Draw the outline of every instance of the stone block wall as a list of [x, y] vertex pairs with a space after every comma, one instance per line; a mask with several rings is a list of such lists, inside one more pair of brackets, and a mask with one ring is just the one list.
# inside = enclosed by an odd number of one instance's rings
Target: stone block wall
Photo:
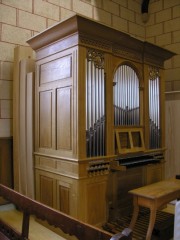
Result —
[[65, 0], [0, 0], [0, 137], [7, 137], [12, 136], [12, 118], [15, 117], [12, 113], [13, 95], [13, 66], [14, 48], [17, 46], [28, 46], [26, 40], [56, 23], [77, 13], [93, 19], [117, 29], [131, 34], [139, 38], [144, 39], [145, 35], [145, 27], [141, 19], [141, 0]]
[[56, 23], [77, 13], [93, 19], [97, 21], [127, 33], [140, 39], [149, 41], [176, 52], [179, 54], [170, 60], [165, 63], [166, 71], [165, 77], [167, 81], [167, 85], [172, 91], [177, 85], [180, 89], [179, 79], [180, 73], [180, 4], [179, 0], [150, 0], [149, 11], [150, 17], [147, 23], [142, 22], [141, 6], [142, 0], [0, 0], [0, 137], [7, 137], [12, 136], [12, 117], [13, 119], [12, 110], [13, 98], [12, 94], [13, 90], [13, 67], [14, 47], [19, 46], [27, 46], [26, 40]]
[[165, 0], [151, 0], [149, 6], [149, 10], [150, 16], [149, 20], [145, 26], [145, 39], [148, 41], [165, 48], [178, 54], [171, 59], [165, 62], [165, 69], [166, 90], [167, 92], [176, 91], [180, 91], [180, 0], [170, 0], [172, 1]]

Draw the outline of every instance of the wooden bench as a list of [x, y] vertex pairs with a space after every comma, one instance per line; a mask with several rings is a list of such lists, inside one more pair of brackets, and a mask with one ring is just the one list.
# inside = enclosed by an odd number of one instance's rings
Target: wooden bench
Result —
[[133, 195], [134, 210], [133, 214], [129, 228], [133, 230], [135, 226], [136, 221], [138, 217], [139, 209], [140, 206], [146, 207], [150, 209], [150, 215], [149, 224], [146, 236], [146, 240], [150, 240], [154, 226], [156, 218], [156, 213], [158, 209], [160, 209], [168, 203], [173, 200], [180, 198], [180, 180], [178, 179], [169, 179], [162, 181], [149, 185], [128, 191]]
[[126, 229], [121, 233], [114, 235], [110, 233], [80, 221], [72, 217], [40, 203], [25, 196], [1, 184], [0, 185], [0, 196], [6, 199], [10, 202], [14, 204], [23, 214], [22, 229], [21, 233], [14, 229], [6, 223], [0, 220], [0, 239], [3, 240], [13, 239], [14, 240], [27, 240], [29, 235], [29, 229], [30, 215], [34, 215], [41, 220], [46, 220], [49, 224], [54, 226], [60, 229], [65, 233], [71, 236], [76, 236], [78, 240], [121, 240], [132, 240], [132, 233], [130, 229]]

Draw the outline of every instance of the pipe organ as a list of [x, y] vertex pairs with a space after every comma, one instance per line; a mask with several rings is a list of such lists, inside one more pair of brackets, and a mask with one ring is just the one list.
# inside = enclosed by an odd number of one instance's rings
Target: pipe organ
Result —
[[125, 214], [131, 205], [131, 200], [126, 192], [130, 189], [157, 181], [163, 178], [163, 159], [165, 143], [164, 136], [164, 90], [163, 69], [164, 61], [172, 57], [173, 53], [147, 42], [141, 41], [121, 32], [76, 14], [28, 40], [29, 45], [36, 51], [35, 97], [35, 141], [34, 158], [36, 199], [46, 204], [81, 220], [96, 225], [100, 225], [112, 218]]

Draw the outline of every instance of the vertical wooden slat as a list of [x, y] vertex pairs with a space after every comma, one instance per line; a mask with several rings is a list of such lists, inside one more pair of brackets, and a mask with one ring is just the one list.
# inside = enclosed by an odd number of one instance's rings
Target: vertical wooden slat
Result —
[[20, 137], [19, 133], [20, 125], [20, 121], [19, 123], [20, 117], [19, 115], [20, 111], [20, 105], [19, 107], [20, 99], [20, 86], [21, 82], [19, 77], [20, 75], [20, 66], [19, 64], [20, 60], [25, 59], [33, 59], [33, 50], [29, 47], [25, 47], [19, 46], [15, 48], [14, 53], [14, 63], [13, 82], [13, 151], [14, 179], [14, 189], [18, 191], [20, 191], [20, 164], [19, 160], [20, 142]]
[[34, 163], [33, 159], [34, 159], [33, 153], [34, 149], [34, 73], [28, 73], [27, 76], [26, 95], [27, 102], [26, 103], [26, 112], [27, 110], [26, 117], [26, 141], [27, 145], [26, 152], [26, 159], [27, 163], [26, 166], [27, 172], [26, 176], [27, 180], [27, 196], [33, 199], [34, 199]]
[[[27, 82], [27, 73], [30, 72], [34, 71], [34, 60], [30, 59], [26, 60], [25, 59], [20, 61], [20, 76], [19, 107], [19, 177], [20, 181], [19, 186], [19, 191], [25, 195], [29, 196], [28, 189], [28, 181], [27, 176], [30, 171], [32, 172], [32, 168], [28, 170], [28, 166], [27, 161], [33, 162], [32, 161], [32, 151], [29, 157], [31, 158], [27, 160], [27, 153], [28, 149], [33, 149], [32, 144], [33, 144], [31, 140], [31, 146], [29, 140], [30, 136], [32, 140], [32, 119], [30, 115], [31, 111], [32, 113], [32, 105], [30, 109], [27, 109], [27, 106], [33, 97], [32, 93], [32, 89], [28, 89]], [[34, 179], [29, 179], [30, 184], [33, 180]], [[28, 130], [31, 134], [29, 137], [28, 132]], [[32, 194], [32, 189], [31, 192], [30, 196], [34, 196]], [[31, 95], [31, 99], [27, 98]]]
[[22, 231], [22, 240], [23, 238], [28, 239], [29, 233], [29, 226], [30, 218], [30, 214], [26, 212], [23, 212], [23, 216]]

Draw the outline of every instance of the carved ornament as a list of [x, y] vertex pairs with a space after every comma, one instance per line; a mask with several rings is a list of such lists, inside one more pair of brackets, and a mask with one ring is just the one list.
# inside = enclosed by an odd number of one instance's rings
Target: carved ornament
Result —
[[150, 80], [154, 80], [158, 78], [159, 76], [160, 78], [159, 68], [151, 66], [149, 66], [149, 78]]
[[109, 51], [111, 51], [111, 44], [105, 40], [103, 39], [104, 40], [94, 39], [90, 38], [90, 37], [83, 34], [80, 34], [79, 39], [81, 44], [82, 44], [90, 46], [104, 50]]
[[89, 49], [87, 52], [87, 60], [90, 61], [94, 62], [95, 67], [98, 68], [102, 68], [100, 69], [104, 68], [104, 54], [101, 52], [97, 51], [93, 49]]

